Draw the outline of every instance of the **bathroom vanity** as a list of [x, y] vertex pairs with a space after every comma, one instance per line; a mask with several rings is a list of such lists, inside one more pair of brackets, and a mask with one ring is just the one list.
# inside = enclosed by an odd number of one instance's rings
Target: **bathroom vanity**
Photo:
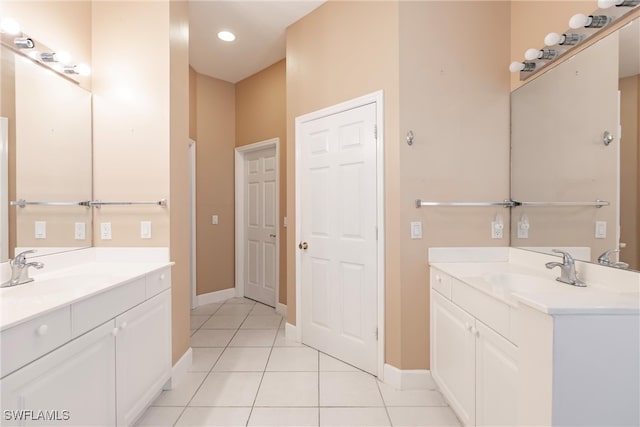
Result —
[[555, 281], [560, 271], [545, 269], [545, 263], [559, 260], [554, 256], [512, 248], [432, 248], [429, 254], [431, 269], [431, 371], [434, 379], [464, 425], [640, 425], [640, 274], [581, 262], [575, 263], [578, 274], [588, 286], [580, 288]]
[[84, 250], [40, 258], [47, 266], [40, 272], [32, 274], [35, 280], [25, 285], [0, 289], [0, 328], [2, 425], [108, 425], [127, 426], [132, 424], [161, 391], [171, 374], [171, 265], [166, 248], [134, 249], [91, 248]]

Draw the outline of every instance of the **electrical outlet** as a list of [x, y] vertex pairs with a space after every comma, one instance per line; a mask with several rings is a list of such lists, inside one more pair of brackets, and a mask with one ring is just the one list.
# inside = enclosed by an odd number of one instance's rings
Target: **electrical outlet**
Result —
[[529, 236], [529, 231], [530, 225], [526, 216], [523, 216], [517, 225], [517, 238], [522, 239], [527, 239]]
[[111, 240], [112, 238], [112, 233], [111, 224], [110, 222], [106, 222], [104, 223], [100, 223], [100, 235], [102, 240]]
[[422, 239], [422, 224], [419, 220], [415, 222], [411, 222], [411, 235], [410, 233], [411, 239]]
[[595, 224], [595, 238], [601, 239], [605, 239], [607, 234], [607, 222], [605, 221], [596, 221]]
[[74, 232], [74, 236], [75, 240], [85, 240], [86, 238], [86, 224], [83, 222], [77, 222], [79, 223], [75, 223]]
[[494, 239], [501, 239], [503, 238], [503, 234], [504, 224], [500, 221], [492, 221], [491, 226], [491, 238]]
[[140, 222], [140, 226], [141, 238], [144, 239], [151, 239], [152, 232], [151, 231], [151, 221], [142, 221]]
[[219, 223], [219, 219], [218, 215], [212, 215], [212, 223], [213, 225], [217, 225]]

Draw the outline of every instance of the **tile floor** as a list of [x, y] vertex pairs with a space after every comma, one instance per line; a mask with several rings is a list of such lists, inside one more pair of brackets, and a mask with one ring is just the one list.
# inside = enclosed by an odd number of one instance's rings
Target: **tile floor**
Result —
[[459, 421], [437, 390], [397, 391], [368, 374], [309, 347], [286, 339], [284, 332], [284, 320], [272, 308], [244, 298], [233, 298], [222, 303], [211, 304], [193, 309], [191, 315], [193, 364], [189, 373], [175, 389], [163, 392], [136, 424], [140, 426], [401, 426], [460, 426]]

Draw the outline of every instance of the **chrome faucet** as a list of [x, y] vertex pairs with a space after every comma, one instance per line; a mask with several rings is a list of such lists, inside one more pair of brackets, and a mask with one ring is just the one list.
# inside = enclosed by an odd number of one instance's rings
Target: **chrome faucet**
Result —
[[619, 253], [621, 249], [612, 249], [603, 253], [599, 256], [597, 260], [599, 264], [616, 268], [625, 269], [629, 268], [629, 264], [621, 261], [615, 262], [610, 259], [610, 255], [614, 253]]
[[561, 271], [560, 277], [556, 278], [557, 281], [568, 284], [580, 287], [584, 287], [587, 285], [577, 278], [575, 267], [575, 260], [568, 252], [556, 249], [552, 249], [553, 252], [560, 253], [563, 255], [563, 263], [555, 262], [549, 262], [545, 264], [546, 268], [551, 269], [555, 267], [560, 267]]
[[29, 250], [20, 253], [13, 258], [10, 262], [11, 272], [11, 277], [9, 281], [0, 284], [0, 287], [8, 287], [15, 286], [31, 282], [35, 279], [29, 278], [28, 271], [29, 266], [38, 269], [42, 269], [45, 265], [41, 262], [31, 262], [27, 263], [26, 256], [27, 254], [37, 252], [34, 250]]

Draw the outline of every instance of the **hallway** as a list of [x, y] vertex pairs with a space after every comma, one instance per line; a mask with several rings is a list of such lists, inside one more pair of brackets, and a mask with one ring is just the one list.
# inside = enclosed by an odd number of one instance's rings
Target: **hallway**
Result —
[[378, 381], [370, 375], [304, 345], [287, 340], [284, 333], [284, 320], [272, 308], [244, 298], [233, 298], [224, 302], [199, 307], [191, 311], [191, 343], [193, 350], [193, 364], [191, 370], [175, 390], [163, 392], [138, 422], [139, 426], [459, 426], [458, 420], [437, 390], [398, 391]]

